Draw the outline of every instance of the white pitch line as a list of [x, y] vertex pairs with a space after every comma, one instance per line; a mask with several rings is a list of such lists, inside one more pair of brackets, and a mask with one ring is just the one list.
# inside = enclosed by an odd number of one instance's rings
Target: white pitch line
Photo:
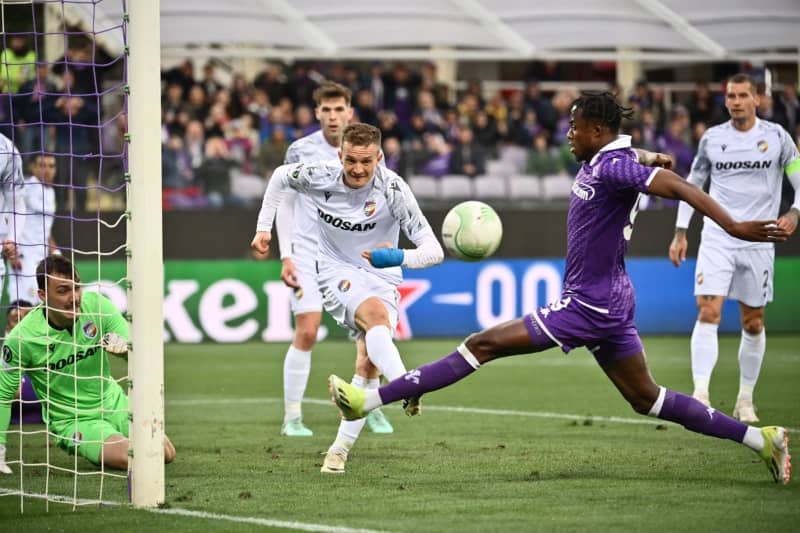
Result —
[[[433, 411], [500, 416], [510, 416], [551, 419], [574, 420], [580, 421], [587, 420], [602, 422], [641, 425], [657, 425], [671, 422], [658, 419], [621, 417], [613, 416], [577, 415], [579, 414], [512, 410], [477, 408], [462, 406], [441, 406], [425, 404], [424, 411]], [[283, 403], [283, 398], [265, 397], [263, 398], [221, 398], [217, 399], [205, 398], [168, 400], [166, 405], [186, 406], [224, 404], [260, 404]], [[306, 398], [302, 402], [310, 404], [332, 406], [331, 400]], [[800, 428], [786, 427], [790, 433], [800, 433]]]
[[[278, 520], [211, 513], [177, 508], [154, 508], [141, 510], [157, 514], [178, 515], [188, 517], [250, 524], [268, 527], [274, 527], [304, 531], [331, 533], [390, 533], [385, 531], [365, 529], [361, 529], [339, 526]], [[122, 502], [103, 500], [77, 499], [62, 495], [35, 493], [21, 493], [20, 491], [0, 488], [0, 496], [22, 496], [29, 498], [48, 500], [53, 502], [80, 505], [100, 504], [108, 506], [128, 506]]]

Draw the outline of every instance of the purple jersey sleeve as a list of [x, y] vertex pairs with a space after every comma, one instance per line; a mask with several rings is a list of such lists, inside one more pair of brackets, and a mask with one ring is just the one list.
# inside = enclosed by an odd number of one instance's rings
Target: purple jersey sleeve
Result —
[[603, 180], [610, 188], [620, 190], [632, 189], [638, 192], [646, 193], [648, 184], [652, 175], [657, 169], [645, 166], [639, 163], [634, 152], [630, 149], [625, 151], [615, 151], [604, 158], [599, 168], [594, 171], [602, 176]]

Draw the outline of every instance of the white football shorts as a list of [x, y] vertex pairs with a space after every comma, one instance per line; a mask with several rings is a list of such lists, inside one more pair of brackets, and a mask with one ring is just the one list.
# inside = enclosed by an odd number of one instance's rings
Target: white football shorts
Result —
[[355, 313], [359, 306], [370, 297], [376, 297], [382, 301], [386, 307], [388, 313], [392, 332], [396, 328], [398, 320], [399, 293], [395, 286], [372, 273], [353, 266], [341, 265], [329, 265], [318, 274], [318, 279], [324, 308], [336, 321], [341, 326], [350, 330], [351, 337], [357, 336], [360, 332], [355, 323]]
[[307, 260], [300, 257], [292, 257], [300, 289], [294, 290], [291, 296], [291, 309], [294, 315], [312, 312], [322, 312], [323, 306], [315, 269], [315, 262], [313, 259]]
[[729, 250], [720, 246], [700, 243], [695, 273], [695, 286], [694, 295], [699, 296], [706, 295], [723, 296], [740, 302], [750, 307], [762, 307], [773, 300], [774, 254], [774, 248], [737, 249]]

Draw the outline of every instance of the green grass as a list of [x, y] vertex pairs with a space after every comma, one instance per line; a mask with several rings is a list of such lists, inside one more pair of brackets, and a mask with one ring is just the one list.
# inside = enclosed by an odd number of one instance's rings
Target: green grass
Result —
[[[123, 507], [79, 507], [50, 503], [26, 497], [24, 514], [20, 514], [20, 497], [0, 497], [0, 531], [86, 531], [111, 525], [121, 531], [246, 531], [271, 529], [279, 521], [390, 531], [733, 531], [797, 531], [800, 514], [800, 481], [778, 487], [755, 454], [733, 443], [699, 436], [672, 424], [657, 424], [632, 412], [584, 349], [565, 357], [558, 351], [497, 361], [465, 381], [425, 397], [422, 417], [409, 420], [396, 405], [385, 409], [396, 430], [394, 435], [378, 436], [365, 432], [350, 455], [345, 476], [320, 475], [321, 454], [333, 440], [339, 420], [336, 410], [326, 403], [325, 377], [333, 372], [350, 377], [353, 366], [353, 345], [343, 341], [327, 341], [316, 347], [308, 397], [319, 401], [305, 404], [304, 419], [316, 434], [308, 439], [280, 438], [283, 345], [169, 345], [166, 352], [167, 429], [179, 453], [175, 463], [167, 467], [168, 511], [181, 509], [263, 521], [259, 524], [146, 512]], [[800, 428], [800, 336], [771, 336], [756, 400], [762, 421]], [[652, 337], [645, 340], [652, 372], [659, 383], [682, 391], [690, 390], [688, 337]], [[721, 411], [731, 411], [738, 386], [737, 338], [727, 336], [721, 340], [720, 359], [712, 384], [712, 400]], [[451, 352], [456, 340], [401, 342], [400, 350], [409, 368]], [[102, 499], [123, 502], [128, 498], [125, 479], [105, 479]], [[48, 477], [50, 494], [73, 495], [73, 476], [55, 472]], [[44, 469], [25, 468], [25, 491], [45, 492]], [[44, 460], [47, 452], [40, 436], [25, 441], [26, 461]], [[82, 477], [78, 483], [78, 497], [98, 498], [98, 478]], [[68, 468], [73, 458], [51, 446], [51, 462]], [[0, 477], [0, 488], [18, 489], [20, 477]], [[448, 407], [495, 409], [504, 413], [488, 415]], [[17, 437], [11, 437], [9, 457], [18, 455]], [[90, 473], [93, 467], [80, 459], [79, 470]], [[607, 419], [616, 416], [639, 424]], [[545, 414], [578, 415], [572, 419]]]

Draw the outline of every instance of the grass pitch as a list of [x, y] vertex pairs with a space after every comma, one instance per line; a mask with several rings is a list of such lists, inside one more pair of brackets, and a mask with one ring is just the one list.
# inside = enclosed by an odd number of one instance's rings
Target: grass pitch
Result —
[[[43, 501], [34, 497], [0, 496], [1, 531], [85, 531], [107, 526], [123, 531], [241, 531], [270, 530], [427, 532], [432, 531], [757, 531], [797, 531], [800, 514], [800, 476], [787, 486], [777, 486], [755, 453], [732, 443], [693, 434], [678, 426], [638, 416], [630, 409], [584, 349], [566, 357], [557, 350], [494, 362], [462, 382], [424, 397], [422, 417], [409, 419], [395, 405], [384, 409], [395, 427], [394, 435], [373, 435], [366, 430], [351, 453], [345, 475], [320, 475], [322, 455], [335, 436], [339, 415], [326, 400], [325, 376], [333, 372], [349, 378], [353, 368], [353, 345], [344, 341], [325, 341], [315, 349], [304, 417], [315, 436], [303, 439], [281, 438], [283, 345], [167, 345], [166, 353], [167, 431], [178, 449], [178, 460], [167, 468], [167, 505], [156, 513], [127, 508], [127, 486], [124, 478], [105, 478], [102, 484], [103, 505], [74, 506]], [[794, 448], [800, 451], [800, 336], [770, 336], [756, 400], [763, 423], [793, 427]], [[0, 490], [18, 490], [22, 482], [25, 491], [97, 499], [101, 493], [99, 476], [75, 476], [38, 467], [25, 467], [24, 475], [0, 476]], [[660, 384], [686, 392], [691, 389], [688, 337], [647, 337], [645, 344], [653, 374]], [[738, 387], [737, 337], [723, 337], [711, 392], [715, 407], [730, 414]], [[451, 352], [456, 340], [401, 342], [400, 350], [409, 369]], [[44, 461], [49, 453], [40, 435], [24, 439], [25, 461]], [[75, 460], [51, 445], [50, 463], [69, 469]], [[10, 438], [9, 457], [18, 457], [18, 437]], [[80, 459], [76, 464], [81, 472], [93, 472], [92, 466]]]

